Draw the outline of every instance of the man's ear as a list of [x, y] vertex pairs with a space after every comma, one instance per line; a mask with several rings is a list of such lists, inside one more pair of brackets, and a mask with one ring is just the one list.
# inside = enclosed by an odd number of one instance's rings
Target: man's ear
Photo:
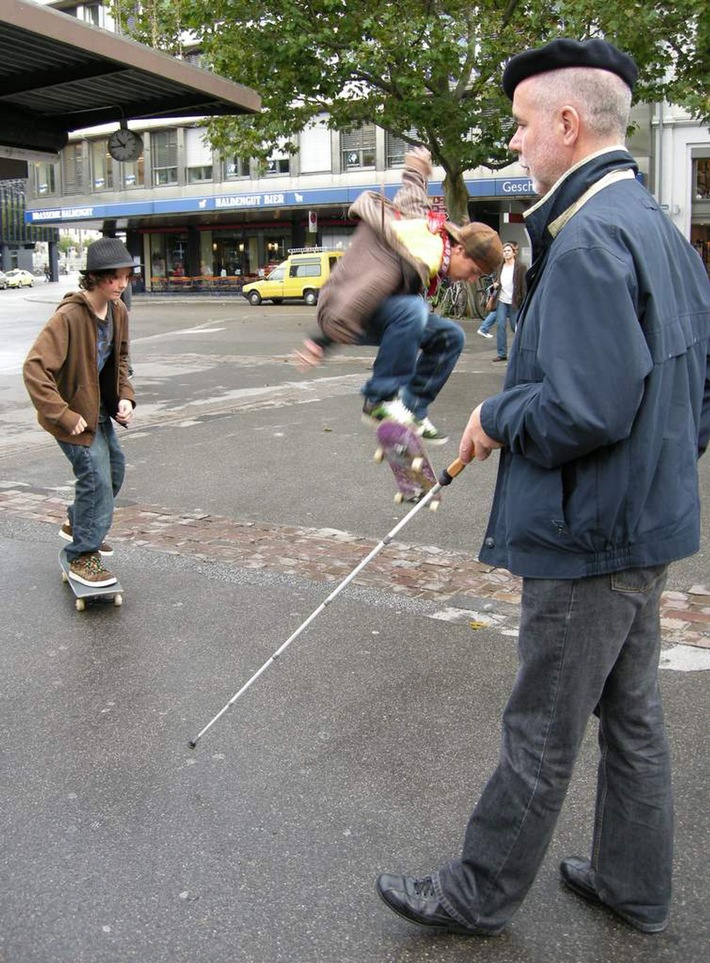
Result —
[[565, 104], [560, 111], [560, 120], [562, 128], [563, 140], [567, 146], [571, 146], [575, 144], [579, 136], [580, 130], [580, 118], [576, 108]]

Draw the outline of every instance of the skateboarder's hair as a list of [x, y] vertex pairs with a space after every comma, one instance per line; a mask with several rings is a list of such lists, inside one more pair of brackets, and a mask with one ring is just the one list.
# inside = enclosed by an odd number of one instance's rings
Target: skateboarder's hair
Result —
[[109, 269], [86, 272], [80, 274], [79, 285], [83, 290], [90, 291], [96, 289], [101, 281], [106, 279], [110, 279], [116, 276], [119, 268], [109, 268]]

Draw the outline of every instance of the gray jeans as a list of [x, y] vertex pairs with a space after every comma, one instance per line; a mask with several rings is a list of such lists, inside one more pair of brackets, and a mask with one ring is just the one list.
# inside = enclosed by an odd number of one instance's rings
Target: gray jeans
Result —
[[660, 642], [660, 598], [666, 579], [666, 565], [571, 581], [524, 579], [519, 640], [519, 669], [504, 713], [499, 763], [468, 822], [461, 854], [433, 876], [440, 901], [459, 922], [495, 931], [502, 928], [524, 899], [543, 860], [561, 808], [590, 715], [597, 714], [600, 755], [591, 860], [600, 897], [610, 906], [647, 923], [666, 920], [671, 892], [673, 819], [670, 761], [658, 685]]

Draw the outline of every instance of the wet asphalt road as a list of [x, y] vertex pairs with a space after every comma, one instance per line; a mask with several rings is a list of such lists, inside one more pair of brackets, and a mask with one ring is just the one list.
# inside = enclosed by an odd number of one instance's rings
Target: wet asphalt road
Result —
[[[707, 668], [661, 673], [674, 760], [677, 825], [675, 896], [671, 928], [659, 937], [644, 937], [560, 889], [556, 866], [564, 855], [587, 851], [592, 825], [596, 748], [591, 726], [549, 854], [528, 898], [502, 938], [484, 940], [434, 936], [391, 915], [374, 894], [374, 877], [383, 870], [425, 874], [457, 851], [468, 813], [497, 758], [499, 717], [515, 671], [515, 635], [441, 618], [441, 606], [432, 600], [354, 586], [342, 594], [204, 737], [194, 752], [187, 743], [332, 590], [302, 570], [286, 575], [188, 556], [177, 556], [134, 541], [118, 542], [112, 563], [126, 587], [126, 604], [77, 613], [58, 572], [56, 525], [0, 512], [4, 602], [2, 708], [2, 896], [0, 947], [1, 963], [159, 963], [180, 960], [214, 963], [414, 963], [486, 959], [494, 963], [701, 962], [709, 945], [707, 846], [710, 839]], [[136, 297], [132, 320], [137, 409], [134, 427], [122, 436], [130, 468], [118, 505], [163, 505], [177, 514], [203, 512], [275, 525], [326, 528], [380, 538], [401, 517], [386, 469], [371, 462], [372, 438], [359, 422], [358, 390], [372, 355], [351, 348], [315, 374], [301, 376], [286, 362], [291, 349], [311, 327], [313, 311], [302, 306], [252, 308], [244, 302], [148, 302]], [[55, 445], [37, 429], [20, 383], [18, 361], [50, 311], [51, 284], [0, 302], [3, 343], [0, 353], [0, 488], [67, 499], [72, 475]], [[421, 512], [399, 538], [409, 544], [473, 552], [482, 536], [494, 478], [494, 460], [468, 469], [447, 492], [439, 513]], [[434, 455], [438, 467], [456, 457], [456, 428], [501, 379], [490, 347], [467, 321], [468, 347], [433, 414], [452, 431], [452, 441]], [[672, 585], [682, 591], [708, 582], [710, 465], [704, 463], [705, 520], [703, 552], [673, 569]]]

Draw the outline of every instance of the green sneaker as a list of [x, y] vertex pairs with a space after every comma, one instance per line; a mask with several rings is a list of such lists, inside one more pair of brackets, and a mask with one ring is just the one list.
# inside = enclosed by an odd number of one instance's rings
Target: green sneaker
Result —
[[385, 420], [390, 420], [406, 426], [413, 426], [415, 422], [414, 415], [403, 403], [399, 398], [387, 399], [389, 400], [371, 401], [365, 401], [362, 417], [363, 422], [376, 425]]
[[445, 444], [448, 440], [448, 436], [442, 432], [432, 423], [428, 417], [421, 419], [414, 418], [416, 430], [422, 440], [429, 444], [436, 445]]

